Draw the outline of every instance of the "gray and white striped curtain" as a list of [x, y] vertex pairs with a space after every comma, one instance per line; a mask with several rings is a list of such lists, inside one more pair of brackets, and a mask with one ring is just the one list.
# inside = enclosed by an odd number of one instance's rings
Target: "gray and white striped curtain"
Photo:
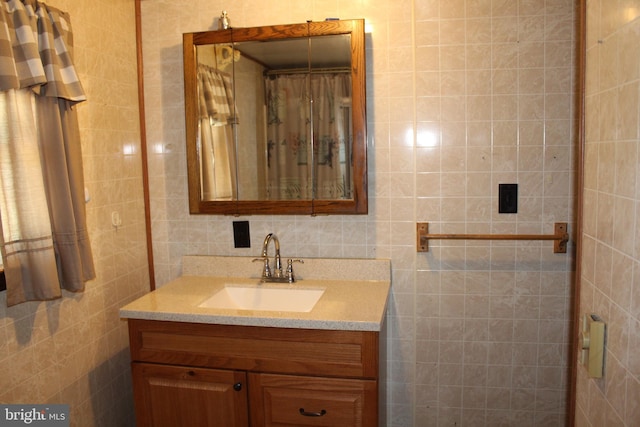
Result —
[[7, 306], [33, 300], [48, 300], [62, 297], [61, 289], [77, 292], [84, 290], [85, 282], [94, 278], [95, 274], [86, 221], [83, 169], [77, 115], [74, 105], [86, 98], [72, 60], [73, 38], [68, 14], [36, 0], [0, 0], [0, 109], [3, 115], [0, 126], [0, 244], [7, 285]]

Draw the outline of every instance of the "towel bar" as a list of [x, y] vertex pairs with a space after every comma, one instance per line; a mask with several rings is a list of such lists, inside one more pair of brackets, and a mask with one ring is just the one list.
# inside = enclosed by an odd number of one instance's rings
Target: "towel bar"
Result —
[[428, 229], [428, 222], [417, 223], [417, 252], [428, 252], [428, 240], [443, 240], [441, 239], [454, 240], [554, 240], [554, 253], [566, 253], [567, 249], [567, 243], [569, 239], [566, 222], [555, 223], [554, 228], [555, 234], [542, 235], [524, 234], [516, 234], [512, 235], [508, 234], [429, 234]]

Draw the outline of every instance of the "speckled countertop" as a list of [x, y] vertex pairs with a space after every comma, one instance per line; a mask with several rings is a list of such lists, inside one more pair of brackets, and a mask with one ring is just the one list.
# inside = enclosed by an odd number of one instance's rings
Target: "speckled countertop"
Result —
[[198, 306], [228, 284], [259, 284], [259, 263], [253, 265], [249, 257], [223, 257], [199, 256], [185, 258], [183, 264], [183, 275], [177, 279], [127, 305], [120, 310], [121, 318], [216, 324], [272, 327], [370, 331], [380, 331], [383, 323], [390, 287], [390, 264], [388, 260], [344, 259], [304, 259], [305, 264], [295, 264], [297, 282], [291, 286], [325, 288], [324, 294], [310, 312], [293, 312], [206, 308]]

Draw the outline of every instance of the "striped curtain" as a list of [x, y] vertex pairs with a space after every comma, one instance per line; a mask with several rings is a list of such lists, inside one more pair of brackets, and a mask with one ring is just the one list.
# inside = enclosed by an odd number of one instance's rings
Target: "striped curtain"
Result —
[[0, 108], [3, 114], [0, 126], [0, 246], [7, 285], [7, 306], [27, 301], [56, 299], [62, 296], [61, 288], [75, 293], [84, 290], [85, 282], [94, 278], [95, 274], [86, 221], [84, 201], [84, 183], [79, 131], [75, 104], [86, 99], [72, 60], [73, 38], [68, 14], [35, 0], [1, 0], [0, 5]]

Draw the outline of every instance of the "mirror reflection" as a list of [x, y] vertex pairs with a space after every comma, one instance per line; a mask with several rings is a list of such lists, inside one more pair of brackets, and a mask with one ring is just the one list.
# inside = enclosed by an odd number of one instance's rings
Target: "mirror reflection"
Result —
[[[200, 130], [199, 139], [203, 200], [231, 200], [239, 197], [248, 200], [351, 199], [350, 147], [351, 141], [351, 79], [349, 34], [301, 39], [293, 39], [265, 42], [242, 42], [231, 45], [218, 44], [197, 46]], [[238, 111], [247, 111], [241, 126]], [[238, 94], [236, 105], [234, 91]]]
[[235, 183], [236, 167], [236, 153], [234, 141], [233, 124], [238, 122], [233, 93], [233, 68], [232, 63], [236, 55], [231, 46], [221, 45], [198, 45], [197, 52], [198, 128], [197, 141], [200, 162], [199, 167], [202, 186], [201, 199], [206, 200], [231, 200], [237, 198], [237, 187]]
[[[233, 202], [223, 213], [247, 213], [238, 202], [286, 202], [282, 204], [265, 205], [274, 213], [366, 213], [366, 142], [364, 138], [364, 52], [358, 59], [358, 68], [355, 73], [352, 57], [354, 41], [352, 33], [343, 31], [338, 34], [313, 35], [306, 31], [294, 36], [260, 37], [234, 41], [233, 36], [221, 42], [194, 44], [196, 106], [195, 154], [197, 173], [189, 172], [191, 213], [202, 213], [201, 206], [223, 206], [219, 202]], [[187, 104], [189, 86], [187, 45], [185, 36], [185, 92]], [[193, 186], [192, 176], [198, 177], [197, 210], [191, 202]], [[356, 95], [360, 100], [354, 111], [354, 74], [357, 78]], [[287, 202], [301, 202], [293, 212], [287, 211]], [[323, 204], [318, 201], [325, 201], [330, 208], [322, 211]], [[317, 202], [304, 207], [306, 201]], [[187, 112], [187, 128], [191, 122]], [[334, 201], [350, 203], [342, 206]]]

